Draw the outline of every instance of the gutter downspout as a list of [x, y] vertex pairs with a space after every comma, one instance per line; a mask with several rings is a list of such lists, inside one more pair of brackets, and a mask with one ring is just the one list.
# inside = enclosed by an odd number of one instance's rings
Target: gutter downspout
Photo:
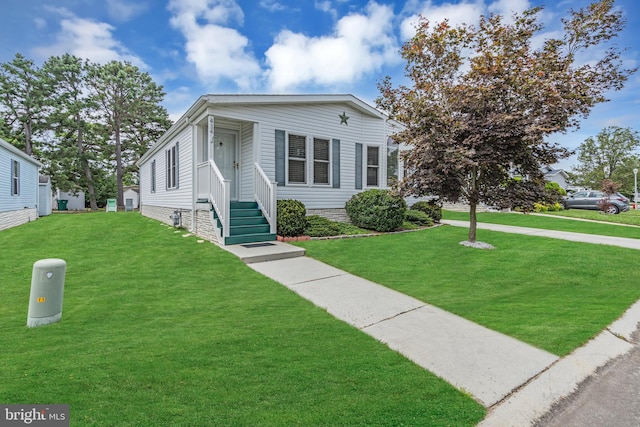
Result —
[[190, 232], [195, 234], [197, 229], [196, 224], [196, 220], [197, 186], [195, 180], [197, 180], [197, 174], [193, 174], [196, 170], [196, 166], [197, 158], [196, 160], [197, 140], [197, 128], [193, 124], [190, 117], [186, 115], [185, 121], [191, 129], [192, 139], [192, 167], [191, 171], [192, 175], [192, 203], [190, 228]]

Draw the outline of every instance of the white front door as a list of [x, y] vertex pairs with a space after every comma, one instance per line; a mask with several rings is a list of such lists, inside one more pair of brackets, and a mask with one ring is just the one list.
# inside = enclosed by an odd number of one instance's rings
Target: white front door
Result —
[[238, 200], [238, 172], [239, 168], [238, 159], [237, 133], [232, 131], [223, 130], [219, 129], [215, 129], [214, 134], [214, 161], [224, 178], [231, 180], [231, 200]]

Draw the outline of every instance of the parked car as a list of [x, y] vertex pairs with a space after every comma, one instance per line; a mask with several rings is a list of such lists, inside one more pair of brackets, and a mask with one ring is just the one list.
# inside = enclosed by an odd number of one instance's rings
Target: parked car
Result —
[[612, 214], [616, 214], [630, 210], [629, 209], [629, 199], [619, 193], [616, 193], [608, 197], [605, 202], [605, 196], [602, 191], [590, 190], [577, 191], [572, 195], [563, 198], [563, 205], [565, 209], [580, 209], [601, 210], [604, 203], [606, 203], [605, 212]]

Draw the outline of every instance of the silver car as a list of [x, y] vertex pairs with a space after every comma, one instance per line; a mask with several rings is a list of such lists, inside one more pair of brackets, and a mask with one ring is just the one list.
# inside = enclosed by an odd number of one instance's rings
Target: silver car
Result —
[[601, 210], [603, 205], [606, 204], [605, 209], [606, 213], [615, 214], [629, 210], [629, 200], [620, 193], [611, 194], [605, 202], [605, 197], [603, 191], [590, 190], [578, 191], [572, 195], [563, 198], [563, 205], [565, 209], [580, 209]]

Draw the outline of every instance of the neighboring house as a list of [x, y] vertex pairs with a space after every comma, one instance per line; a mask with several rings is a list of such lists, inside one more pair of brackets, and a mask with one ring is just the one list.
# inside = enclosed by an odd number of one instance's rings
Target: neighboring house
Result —
[[123, 199], [125, 203], [125, 210], [129, 211], [139, 208], [139, 186], [125, 186], [123, 189]]
[[[336, 219], [346, 217], [344, 205], [353, 195], [367, 188], [387, 188], [387, 139], [395, 130], [386, 115], [351, 95], [204, 95], [150, 148], [137, 163], [140, 169], [140, 209], [142, 214], [165, 222], [180, 225], [205, 238], [225, 244], [241, 243], [275, 239], [276, 225], [276, 199], [296, 199], [304, 203], [309, 214], [317, 214]], [[236, 215], [256, 215], [262, 218], [238, 220]], [[242, 228], [233, 223], [248, 223]], [[249, 211], [257, 207], [257, 214]]]
[[29, 222], [38, 218], [39, 168], [43, 165], [9, 143], [0, 138], [0, 230], [9, 228]]
[[39, 175], [39, 183], [38, 206], [38, 212], [39, 216], [49, 216], [52, 212], [52, 195], [51, 182], [50, 177], [43, 175]]
[[567, 181], [569, 177], [567, 173], [562, 169], [554, 169], [547, 165], [541, 168], [541, 169], [544, 174], [544, 177], [546, 181], [558, 183], [561, 188], [566, 189], [568, 188], [568, 183]]
[[64, 206], [57, 202], [66, 200], [66, 210], [86, 210], [85, 201], [85, 193], [82, 191], [72, 192], [74, 191], [64, 191], [57, 189], [54, 195], [54, 206], [57, 210]]

